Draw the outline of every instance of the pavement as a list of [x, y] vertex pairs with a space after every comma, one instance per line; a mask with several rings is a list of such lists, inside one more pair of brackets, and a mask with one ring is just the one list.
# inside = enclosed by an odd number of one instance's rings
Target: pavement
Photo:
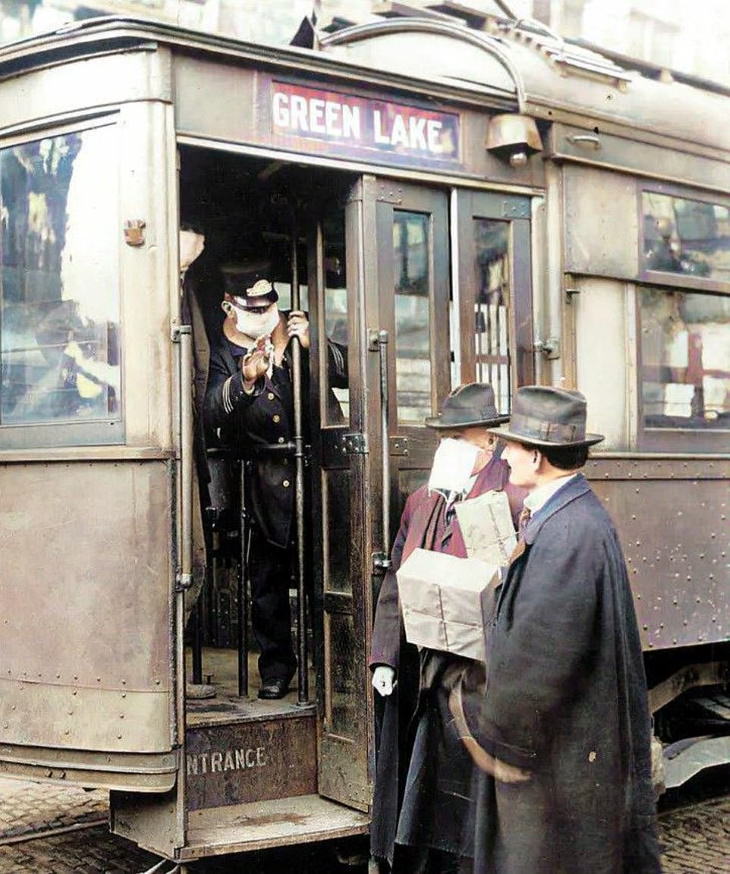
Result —
[[[142, 874], [160, 860], [126, 840], [110, 834], [107, 827], [108, 794], [101, 790], [88, 791], [63, 784], [41, 783], [0, 778], [0, 874]], [[728, 874], [730, 870], [730, 796], [725, 796], [699, 800], [664, 812], [659, 817], [659, 837], [664, 850], [663, 874]], [[274, 865], [242, 865], [241, 858], [229, 857], [195, 864], [194, 872], [255, 872], [287, 870], [293, 864], [282, 861]], [[294, 848], [301, 869], [303, 860], [302, 848]]]

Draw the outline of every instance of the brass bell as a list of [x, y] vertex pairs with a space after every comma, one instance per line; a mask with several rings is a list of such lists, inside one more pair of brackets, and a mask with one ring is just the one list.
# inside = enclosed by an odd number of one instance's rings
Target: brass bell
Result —
[[492, 117], [489, 123], [486, 146], [487, 150], [503, 160], [508, 160], [513, 167], [525, 166], [529, 156], [543, 150], [543, 145], [535, 121], [532, 117], [520, 114], [500, 114]]

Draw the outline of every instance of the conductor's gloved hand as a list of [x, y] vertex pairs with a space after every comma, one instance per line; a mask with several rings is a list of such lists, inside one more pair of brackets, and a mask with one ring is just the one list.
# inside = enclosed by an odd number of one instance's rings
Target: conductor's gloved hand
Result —
[[376, 691], [382, 696], [387, 696], [391, 695], [395, 686], [395, 670], [389, 666], [381, 665], [374, 669], [371, 682]]

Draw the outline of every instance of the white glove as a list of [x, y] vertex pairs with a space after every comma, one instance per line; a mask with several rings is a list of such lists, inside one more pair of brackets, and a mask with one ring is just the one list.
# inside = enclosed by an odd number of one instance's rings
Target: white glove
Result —
[[382, 696], [388, 696], [392, 694], [395, 684], [395, 670], [389, 666], [381, 665], [374, 669], [371, 682], [375, 690]]

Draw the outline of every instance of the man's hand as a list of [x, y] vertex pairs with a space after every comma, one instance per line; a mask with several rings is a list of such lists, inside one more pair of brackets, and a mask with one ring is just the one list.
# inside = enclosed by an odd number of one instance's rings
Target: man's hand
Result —
[[371, 681], [372, 685], [381, 696], [388, 696], [392, 694], [395, 684], [395, 670], [389, 666], [381, 665], [374, 669]]
[[289, 338], [297, 336], [303, 349], [308, 349], [310, 345], [309, 324], [307, 317], [303, 311], [292, 311], [289, 315], [287, 322], [287, 331]]
[[253, 349], [245, 356], [240, 359], [240, 363], [244, 386], [244, 390], [250, 392], [257, 380], [266, 375], [269, 369], [272, 353], [273, 355], [273, 346], [269, 335], [258, 338]]

